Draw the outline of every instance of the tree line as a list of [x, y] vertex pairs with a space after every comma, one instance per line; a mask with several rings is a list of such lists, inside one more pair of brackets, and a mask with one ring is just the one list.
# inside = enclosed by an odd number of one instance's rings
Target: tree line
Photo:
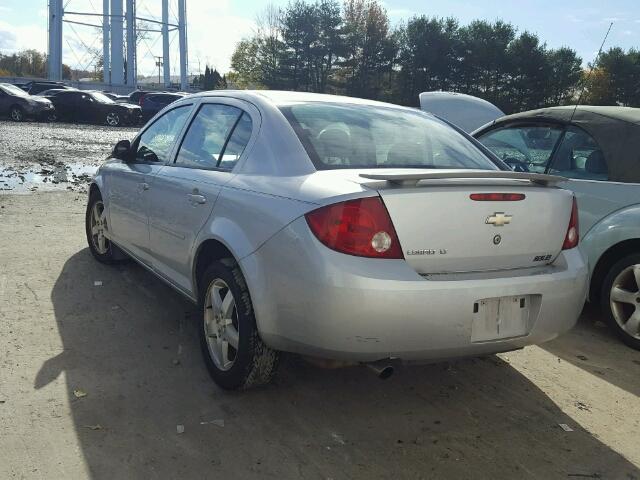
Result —
[[[47, 78], [47, 55], [38, 51], [33, 49], [28, 49], [12, 54], [4, 54], [0, 53], [0, 77], [22, 77]], [[71, 79], [71, 70], [69, 66], [63, 64], [63, 79]]]
[[417, 106], [419, 92], [437, 90], [457, 91], [481, 97], [495, 104], [506, 113], [575, 102], [586, 84], [583, 103], [640, 106], [640, 52], [632, 49], [627, 52], [615, 47], [601, 55], [598, 65], [583, 69], [581, 58], [570, 47], [550, 48], [530, 31], [518, 32], [514, 25], [500, 20], [493, 22], [477, 20], [463, 26], [456, 19], [415, 16], [393, 27], [380, 0], [317, 0], [313, 3], [295, 0], [283, 8], [269, 6], [257, 19], [256, 33], [237, 44], [231, 60], [231, 70], [226, 77], [228, 83], [239, 88], [266, 88], [342, 94]]

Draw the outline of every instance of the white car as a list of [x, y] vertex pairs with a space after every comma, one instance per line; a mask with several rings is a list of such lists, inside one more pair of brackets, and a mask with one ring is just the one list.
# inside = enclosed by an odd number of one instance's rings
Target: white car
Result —
[[576, 205], [572, 193], [557, 187], [558, 176], [512, 172], [479, 143], [432, 116], [413, 109], [359, 99], [303, 93], [263, 91], [217, 91], [187, 97], [171, 104], [150, 121], [132, 142], [118, 142], [111, 160], [100, 168], [90, 188], [86, 230], [90, 249], [99, 261], [110, 263], [128, 255], [201, 307], [201, 342], [206, 364], [214, 380], [224, 388], [243, 388], [268, 382], [275, 372], [280, 351], [349, 362], [385, 362], [391, 359], [428, 360], [488, 354], [512, 350], [552, 339], [573, 326], [584, 303], [588, 270], [579, 249]]

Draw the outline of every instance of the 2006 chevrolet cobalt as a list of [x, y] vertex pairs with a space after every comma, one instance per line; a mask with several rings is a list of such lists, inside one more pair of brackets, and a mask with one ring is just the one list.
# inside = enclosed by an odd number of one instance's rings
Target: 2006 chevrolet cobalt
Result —
[[585, 297], [587, 270], [579, 250], [576, 205], [572, 193], [557, 187], [560, 177], [513, 172], [477, 142], [429, 114], [412, 109], [371, 101], [307, 93], [228, 91], [189, 96], [170, 105], [147, 124], [132, 142], [120, 141], [91, 184], [86, 219], [87, 242], [96, 259], [107, 264], [130, 256], [200, 306], [201, 344], [208, 370], [221, 387], [232, 389], [267, 383], [276, 371], [279, 352], [293, 352], [321, 358], [367, 363], [389, 359], [428, 360], [508, 351], [549, 340], [574, 326]]

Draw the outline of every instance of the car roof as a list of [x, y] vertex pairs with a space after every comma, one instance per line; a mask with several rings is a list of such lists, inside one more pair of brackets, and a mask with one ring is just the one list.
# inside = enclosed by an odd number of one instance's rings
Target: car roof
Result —
[[640, 124], [640, 108], [625, 107], [617, 106], [600, 106], [584, 105], [576, 106], [572, 105], [562, 106], [550, 107], [527, 111], [505, 116], [495, 121], [496, 124], [520, 119], [524, 120], [537, 119], [542, 119], [567, 123], [576, 118], [597, 120], [600, 117], [604, 117], [614, 120], [636, 124]]
[[407, 110], [420, 112], [419, 109], [366, 99], [337, 95], [304, 92], [269, 90], [214, 90], [194, 94], [189, 97], [209, 97], [224, 96], [262, 103], [268, 103], [277, 107], [293, 103], [310, 102], [322, 102], [338, 104], [368, 105]]
[[185, 96], [186, 95], [182, 93], [172, 92], [149, 92], [148, 91], [147, 96], [151, 97], [156, 96], [172, 96], [176, 97], [181, 98]]

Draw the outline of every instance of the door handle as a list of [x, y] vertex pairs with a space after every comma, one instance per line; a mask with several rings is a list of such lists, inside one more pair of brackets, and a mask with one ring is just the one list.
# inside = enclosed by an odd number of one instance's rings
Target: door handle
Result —
[[144, 182], [140, 184], [141, 190], [144, 191], [149, 190], [150, 187], [148, 183]]
[[202, 195], [196, 194], [188, 194], [187, 196], [191, 204], [196, 205], [200, 204], [204, 204], [206, 203], [206, 199], [207, 198]]

